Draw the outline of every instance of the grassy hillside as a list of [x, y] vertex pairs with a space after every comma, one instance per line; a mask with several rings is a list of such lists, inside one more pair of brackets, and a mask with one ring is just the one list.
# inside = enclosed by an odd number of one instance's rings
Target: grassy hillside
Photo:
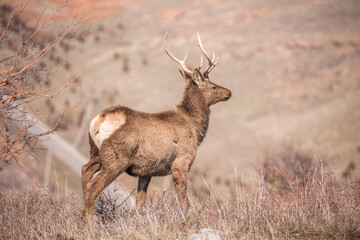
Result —
[[[250, 185], [259, 178], [256, 168], [264, 165], [270, 155], [274, 158], [289, 145], [318, 161], [325, 158], [334, 169], [338, 182], [347, 182], [349, 178], [359, 177], [360, 153], [360, 84], [359, 80], [360, 46], [360, 5], [357, 1], [323, 0], [312, 1], [306, 0], [295, 1], [275, 0], [266, 2], [260, 1], [182, 1], [121, 1], [109, 0], [104, 2], [75, 0], [65, 4], [57, 13], [61, 16], [56, 24], [48, 29], [49, 34], [67, 24], [75, 13], [86, 14], [86, 22], [83, 29], [91, 32], [87, 36], [59, 46], [44, 64], [55, 64], [61, 62], [60, 66], [52, 75], [51, 88], [56, 89], [64, 83], [63, 75], [81, 72], [81, 88], [70, 88], [65, 94], [51, 102], [39, 103], [38, 107], [44, 108], [48, 113], [60, 111], [63, 107], [79, 104], [77, 108], [67, 116], [59, 132], [68, 142], [73, 142], [85, 110], [90, 102], [94, 103], [92, 117], [106, 107], [119, 104], [143, 111], [154, 112], [172, 108], [181, 100], [184, 85], [176, 65], [163, 51], [163, 37], [170, 28], [168, 47], [179, 57], [189, 50], [189, 67], [196, 67], [199, 63], [200, 52], [196, 45], [196, 32], [200, 32], [205, 48], [220, 55], [219, 64], [210, 75], [211, 80], [232, 90], [233, 96], [230, 101], [213, 106], [208, 134], [200, 148], [191, 172], [194, 193], [206, 193], [206, 187], [200, 175], [204, 175], [213, 192], [226, 198], [233, 195], [236, 184], [235, 169], [243, 185]], [[25, 20], [32, 25], [46, 5], [45, 16], [49, 16], [60, 6], [62, 1], [33, 1], [29, 6]], [[53, 183], [67, 184], [80, 194], [79, 181], [60, 163], [56, 163], [52, 176]], [[41, 182], [46, 154], [42, 151], [36, 154], [40, 162], [26, 161], [30, 166], [23, 169], [32, 179], [35, 172], [35, 182]], [[169, 178], [155, 178], [150, 185], [150, 192], [170, 187]], [[135, 188], [137, 180], [124, 174], [116, 180], [131, 191]], [[83, 134], [79, 150], [88, 155], [87, 134]], [[52, 114], [48, 114], [47, 123], [52, 121]], [[294, 161], [294, 166], [298, 167], [301, 163]]]

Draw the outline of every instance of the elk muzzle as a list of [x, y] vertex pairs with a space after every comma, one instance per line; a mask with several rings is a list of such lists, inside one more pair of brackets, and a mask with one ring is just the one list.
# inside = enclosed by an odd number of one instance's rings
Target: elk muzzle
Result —
[[232, 95], [231, 91], [227, 89], [225, 89], [229, 92], [228, 93], [222, 100], [222, 101], [226, 101], [230, 99]]

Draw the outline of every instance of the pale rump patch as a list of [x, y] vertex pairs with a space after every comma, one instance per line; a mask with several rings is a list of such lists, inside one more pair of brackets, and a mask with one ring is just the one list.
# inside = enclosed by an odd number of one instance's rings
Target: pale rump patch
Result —
[[100, 148], [103, 141], [108, 138], [118, 129], [124, 124], [126, 120], [126, 115], [122, 112], [116, 112], [114, 113], [109, 113], [104, 116], [101, 114], [98, 115], [91, 121], [89, 131], [91, 137], [97, 147]]

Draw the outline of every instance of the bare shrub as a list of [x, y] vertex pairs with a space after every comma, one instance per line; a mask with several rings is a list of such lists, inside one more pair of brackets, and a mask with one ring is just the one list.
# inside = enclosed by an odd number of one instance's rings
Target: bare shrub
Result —
[[123, 57], [123, 64], [122, 69], [124, 73], [128, 73], [130, 71], [130, 67], [129, 64], [130, 60], [127, 54], [126, 53]]
[[[21, 18], [27, 6], [27, 3], [20, 3], [15, 9], [3, 4], [0, 10], [1, 14], [0, 47], [1, 51], [0, 62], [0, 156], [0, 162], [10, 163], [12, 160], [16, 160], [16, 155], [26, 151], [31, 151], [41, 136], [49, 134], [57, 129], [64, 114], [71, 109], [67, 108], [56, 118], [55, 122], [50, 130], [38, 133], [32, 133], [28, 130], [37, 123], [31, 119], [29, 108], [30, 104], [44, 98], [48, 100], [46, 104], [51, 107], [50, 112], [56, 111], [51, 106], [51, 100], [59, 94], [67, 87], [73, 84], [77, 77], [72, 77], [61, 87], [53, 92], [49, 90], [51, 84], [50, 77], [51, 77], [50, 70], [53, 66], [49, 65], [49, 61], [46, 61], [45, 56], [51, 52], [58, 45], [75, 38], [78, 36], [78, 30], [82, 19], [77, 17], [71, 24], [54, 36], [48, 36], [44, 31], [55, 18], [39, 18], [35, 26], [28, 26]], [[40, 112], [31, 111], [33, 116], [39, 116]], [[53, 53], [48, 58], [55, 59]]]
[[116, 60], [119, 59], [121, 55], [119, 54], [121, 53], [115, 52], [114, 51], [113, 58], [114, 59]]
[[316, 171], [320, 168], [320, 163], [314, 157], [308, 153], [302, 150], [294, 144], [290, 143], [285, 144], [282, 150], [276, 153], [271, 153], [267, 152], [264, 157], [261, 169], [262, 173], [259, 173], [264, 175], [264, 181], [269, 184], [280, 190], [284, 190], [288, 189], [293, 184], [303, 185], [305, 184], [314, 177], [318, 177], [319, 173]]
[[147, 66], [149, 63], [148, 57], [147, 56], [145, 52], [142, 52], [141, 55], [141, 62], [143, 66]]
[[347, 165], [346, 169], [343, 171], [342, 176], [343, 178], [347, 179], [351, 179], [354, 174], [355, 168], [356, 170], [356, 166], [354, 162], [355, 161], [350, 161]]
[[[95, 214], [104, 224], [107, 222], [112, 222], [116, 220], [121, 216], [123, 216], [124, 208], [122, 208], [122, 204], [124, 204], [126, 200], [120, 204], [119, 205], [118, 200], [121, 195], [117, 194], [118, 190], [114, 189], [113, 193], [107, 192], [102, 192], [97, 199], [95, 205]], [[125, 213], [127, 212], [126, 210]]]
[[101, 193], [98, 198], [95, 205], [95, 215], [99, 218], [100, 218], [103, 223], [107, 222], [108, 221], [114, 221], [115, 219], [117, 206], [116, 205], [116, 199], [112, 198], [111, 194]]

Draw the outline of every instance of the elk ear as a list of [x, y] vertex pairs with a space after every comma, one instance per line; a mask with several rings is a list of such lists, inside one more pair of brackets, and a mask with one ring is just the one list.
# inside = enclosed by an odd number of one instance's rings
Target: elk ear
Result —
[[202, 75], [202, 73], [196, 68], [195, 68], [192, 74], [192, 79], [195, 84], [200, 87], [204, 86], [205, 82], [206, 81]]

